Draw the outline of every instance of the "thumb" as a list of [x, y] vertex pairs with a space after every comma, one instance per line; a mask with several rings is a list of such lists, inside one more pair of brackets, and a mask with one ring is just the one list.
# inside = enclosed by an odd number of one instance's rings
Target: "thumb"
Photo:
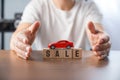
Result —
[[96, 31], [95, 26], [93, 22], [89, 22], [88, 24], [88, 28], [91, 33], [96, 34], [97, 33], [97, 29]]
[[40, 23], [41, 22], [38, 21], [34, 22], [29, 28], [29, 32], [30, 30], [32, 34], [35, 34], [39, 28], [40, 27]]

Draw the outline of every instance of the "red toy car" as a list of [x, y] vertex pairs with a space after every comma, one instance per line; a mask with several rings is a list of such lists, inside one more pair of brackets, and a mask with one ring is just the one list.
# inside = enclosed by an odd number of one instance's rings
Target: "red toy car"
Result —
[[54, 43], [49, 44], [48, 47], [49, 48], [53, 49], [58, 48], [65, 48], [70, 49], [71, 47], [75, 47], [74, 46], [73, 42], [71, 42], [66, 40], [62, 40]]

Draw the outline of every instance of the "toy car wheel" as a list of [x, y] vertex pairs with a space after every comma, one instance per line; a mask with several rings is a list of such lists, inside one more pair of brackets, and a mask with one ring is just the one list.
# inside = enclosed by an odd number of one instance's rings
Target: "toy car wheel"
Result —
[[49, 48], [54, 49], [55, 49], [55, 46], [53, 45]]
[[69, 49], [72, 47], [68, 45], [66, 48]]

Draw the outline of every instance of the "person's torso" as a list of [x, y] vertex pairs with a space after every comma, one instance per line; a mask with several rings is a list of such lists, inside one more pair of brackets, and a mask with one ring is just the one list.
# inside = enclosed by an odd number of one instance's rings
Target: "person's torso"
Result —
[[40, 18], [41, 26], [37, 34], [37, 36], [35, 42], [37, 44], [37, 48], [40, 49], [46, 48], [47, 47], [49, 43], [54, 42], [61, 40], [68, 40], [74, 42], [75, 47], [78, 48], [80, 47], [84, 49], [85, 47], [86, 36], [85, 29], [85, 10], [82, 8], [86, 5], [82, 4], [86, 2], [83, 0], [79, 1], [78, 0], [70, 11], [64, 11], [57, 8], [55, 6], [52, 0], [43, 0], [42, 3], [42, 7], [41, 9], [43, 10], [39, 10], [41, 14], [40, 13]]

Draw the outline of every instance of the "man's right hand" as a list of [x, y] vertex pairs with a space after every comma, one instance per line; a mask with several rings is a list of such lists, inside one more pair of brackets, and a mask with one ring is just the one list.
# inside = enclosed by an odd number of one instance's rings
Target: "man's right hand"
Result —
[[37, 21], [34, 23], [29, 27], [16, 32], [15, 31], [15, 35], [14, 33], [11, 39], [11, 43], [10, 44], [11, 50], [15, 51], [18, 56], [24, 59], [28, 59], [29, 56], [30, 58], [30, 54], [32, 50], [31, 46], [35, 38], [37, 30], [39, 29], [40, 23]]

